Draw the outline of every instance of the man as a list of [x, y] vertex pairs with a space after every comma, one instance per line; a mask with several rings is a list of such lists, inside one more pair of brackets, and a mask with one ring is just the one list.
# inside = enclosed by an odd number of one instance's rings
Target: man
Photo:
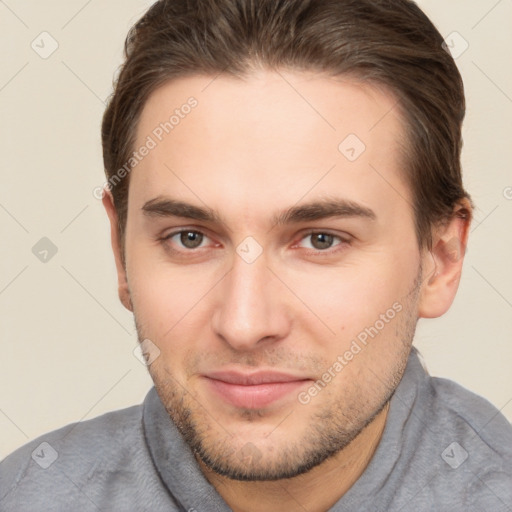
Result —
[[410, 0], [200, 0], [160, 1], [134, 26], [127, 39], [126, 58], [103, 121], [103, 148], [107, 182], [103, 202], [110, 220], [121, 302], [134, 314], [139, 340], [155, 385], [142, 405], [56, 430], [17, 451], [0, 464], [0, 510], [59, 510], [316, 511], [501, 511], [512, 510], [512, 428], [492, 405], [453, 383], [427, 376], [412, 345], [417, 319], [439, 317], [448, 310], [457, 292], [472, 213], [471, 201], [461, 182], [461, 125], [465, 110], [462, 80], [435, 27]]

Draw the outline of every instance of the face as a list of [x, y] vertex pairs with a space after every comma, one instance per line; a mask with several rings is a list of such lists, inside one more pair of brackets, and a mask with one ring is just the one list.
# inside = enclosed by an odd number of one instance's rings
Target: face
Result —
[[[421, 258], [415, 235], [411, 193], [402, 177], [403, 124], [390, 94], [349, 79], [335, 79], [299, 72], [258, 71], [245, 79], [197, 76], [170, 82], [153, 93], [144, 108], [138, 128], [136, 147], [152, 146], [131, 172], [125, 244], [127, 285], [139, 335], [157, 356], [149, 368], [158, 392], [171, 417], [203, 463], [219, 473], [236, 479], [269, 480], [289, 477], [305, 472], [341, 450], [384, 408], [403, 373], [416, 325], [421, 278]], [[161, 126], [177, 108], [179, 119], [167, 133]], [[182, 108], [192, 96], [193, 108]]]

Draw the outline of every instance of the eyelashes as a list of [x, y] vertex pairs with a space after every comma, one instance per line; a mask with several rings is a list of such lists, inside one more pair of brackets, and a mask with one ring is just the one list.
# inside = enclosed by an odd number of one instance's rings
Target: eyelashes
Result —
[[[174, 254], [192, 255], [205, 249], [218, 247], [220, 244], [215, 243], [208, 235], [197, 229], [188, 228], [173, 231], [159, 239], [164, 246]], [[309, 254], [331, 254], [349, 246], [351, 242], [349, 235], [343, 236], [331, 232], [326, 230], [311, 230], [301, 234], [297, 241], [292, 244], [293, 250], [302, 249]]]

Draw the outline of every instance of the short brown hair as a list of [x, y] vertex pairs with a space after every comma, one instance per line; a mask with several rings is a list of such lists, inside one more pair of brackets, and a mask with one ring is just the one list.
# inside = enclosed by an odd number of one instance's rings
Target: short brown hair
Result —
[[[414, 2], [409, 0], [158, 0], [130, 30], [125, 43], [125, 59], [103, 118], [102, 135], [104, 165], [108, 181], [129, 161], [133, 150], [138, 120], [149, 95], [168, 80], [196, 74], [247, 76], [256, 64], [271, 69], [283, 68], [319, 72], [334, 76], [350, 74], [375, 85], [383, 86], [395, 95], [404, 118], [407, 137], [406, 180], [412, 192], [417, 239], [420, 247], [432, 247], [432, 227], [456, 214], [471, 218], [471, 210], [455, 207], [459, 201], [469, 197], [462, 185], [460, 156], [462, 144], [461, 129], [465, 108], [463, 82], [453, 59], [443, 47], [443, 38], [433, 24]], [[129, 174], [111, 189], [119, 221], [119, 232], [123, 247], [127, 212]]]

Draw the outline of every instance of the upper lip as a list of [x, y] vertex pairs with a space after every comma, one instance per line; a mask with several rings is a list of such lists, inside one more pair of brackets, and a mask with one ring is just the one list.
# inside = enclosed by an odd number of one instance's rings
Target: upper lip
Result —
[[256, 385], [270, 383], [281, 383], [297, 381], [310, 380], [306, 377], [296, 376], [282, 372], [270, 371], [242, 372], [236, 371], [213, 371], [204, 375], [208, 378], [225, 382], [230, 384], [241, 385]]

